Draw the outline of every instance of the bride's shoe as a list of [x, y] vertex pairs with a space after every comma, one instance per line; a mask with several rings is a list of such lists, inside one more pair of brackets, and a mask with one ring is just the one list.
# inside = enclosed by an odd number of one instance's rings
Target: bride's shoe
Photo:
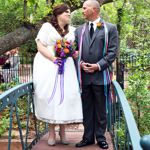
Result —
[[49, 138], [47, 143], [48, 143], [49, 146], [55, 146], [56, 144], [56, 143], [55, 139], [53, 139]]
[[66, 140], [65, 134], [63, 134], [59, 131], [60, 140], [62, 144], [67, 145], [70, 143]]
[[69, 143], [68, 141], [67, 143], [66, 137], [64, 125], [60, 125], [60, 129], [59, 134], [61, 143], [65, 145], [68, 145]]
[[47, 142], [49, 146], [55, 146], [56, 144], [56, 140], [55, 129], [53, 128], [52, 127], [49, 133], [49, 137]]

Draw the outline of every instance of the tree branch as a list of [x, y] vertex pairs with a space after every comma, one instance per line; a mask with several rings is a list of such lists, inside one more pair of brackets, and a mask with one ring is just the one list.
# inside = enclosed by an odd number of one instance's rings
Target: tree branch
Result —
[[114, 1], [112, 0], [98, 0], [101, 6], [102, 5], [109, 3], [112, 3]]
[[32, 39], [34, 36], [35, 38], [35, 36], [37, 32], [34, 30], [27, 29], [26, 27], [22, 27], [15, 30], [15, 31], [8, 34], [2, 37], [0, 37], [0, 55], [6, 52], [7, 51], [12, 49], [18, 47], [23, 44], [30, 39]]
[[[47, 16], [45, 17], [34, 26], [36, 27], [34, 27], [31, 25], [28, 26], [24, 25], [24, 26], [17, 29], [15, 31], [8, 34], [2, 37], [0, 37], [0, 55], [14, 48], [18, 47], [23, 44], [27, 41], [31, 39], [35, 38], [35, 37], [43, 22], [46, 22], [49, 17], [50, 16]], [[80, 1], [80, 3], [78, 4], [75, 3], [74, 0], [64, 0], [63, 2], [69, 5], [71, 9], [71, 11], [73, 11], [77, 9], [81, 8], [84, 1]], [[100, 6], [101, 5], [113, 2], [113, 0], [97, 0], [100, 2]], [[55, 0], [51, 0], [51, 2], [55, 2]]]

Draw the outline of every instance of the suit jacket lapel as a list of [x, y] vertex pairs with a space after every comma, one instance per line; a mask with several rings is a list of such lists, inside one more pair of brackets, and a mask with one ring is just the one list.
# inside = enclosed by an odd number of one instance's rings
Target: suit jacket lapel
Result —
[[88, 23], [86, 23], [85, 36], [85, 40], [88, 47], [89, 47], [90, 41], [90, 37], [89, 32]]
[[[96, 37], [96, 36], [100, 31], [101, 30], [103, 29], [103, 27], [99, 29], [97, 27], [96, 30], [94, 33], [92, 38], [90, 42], [90, 47], [94, 41]], [[101, 18], [99, 22], [102, 23], [103, 23], [103, 20]]]

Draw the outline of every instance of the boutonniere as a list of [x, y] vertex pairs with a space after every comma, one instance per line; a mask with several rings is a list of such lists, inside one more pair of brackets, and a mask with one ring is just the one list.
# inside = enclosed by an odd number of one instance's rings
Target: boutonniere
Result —
[[103, 25], [103, 23], [99, 22], [97, 24], [97, 28], [100, 29], [101, 29], [101, 28]]

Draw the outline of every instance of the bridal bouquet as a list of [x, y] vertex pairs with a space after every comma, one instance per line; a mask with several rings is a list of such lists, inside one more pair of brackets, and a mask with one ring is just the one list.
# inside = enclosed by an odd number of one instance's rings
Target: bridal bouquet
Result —
[[54, 45], [55, 56], [58, 57], [54, 62], [54, 63], [58, 65], [58, 72], [55, 77], [55, 81], [53, 90], [51, 95], [49, 99], [48, 98], [48, 102], [49, 104], [52, 100], [55, 94], [57, 85], [58, 77], [58, 73], [60, 76], [60, 88], [61, 94], [60, 105], [63, 101], [64, 97], [64, 67], [66, 60], [68, 57], [72, 57], [75, 52], [75, 48], [74, 48], [75, 46], [73, 42], [69, 41], [65, 40], [67, 39], [63, 39], [61, 40], [57, 40], [55, 46]]
[[54, 49], [56, 56], [57, 57], [61, 58], [56, 60], [56, 64], [60, 63], [58, 64], [60, 64], [59, 67], [58, 73], [61, 74], [64, 72], [64, 65], [66, 60], [66, 58], [71, 57], [72, 57], [75, 52], [74, 45], [74, 43], [70, 41], [68, 41], [65, 39], [60, 39], [62, 40], [57, 40], [55, 45]]
[[67, 39], [63, 39], [61, 40], [57, 40], [56, 42], [55, 49], [56, 57], [61, 57], [59, 58], [66, 59], [67, 57], [71, 57], [75, 52], [74, 47], [74, 43], [66, 40]]

